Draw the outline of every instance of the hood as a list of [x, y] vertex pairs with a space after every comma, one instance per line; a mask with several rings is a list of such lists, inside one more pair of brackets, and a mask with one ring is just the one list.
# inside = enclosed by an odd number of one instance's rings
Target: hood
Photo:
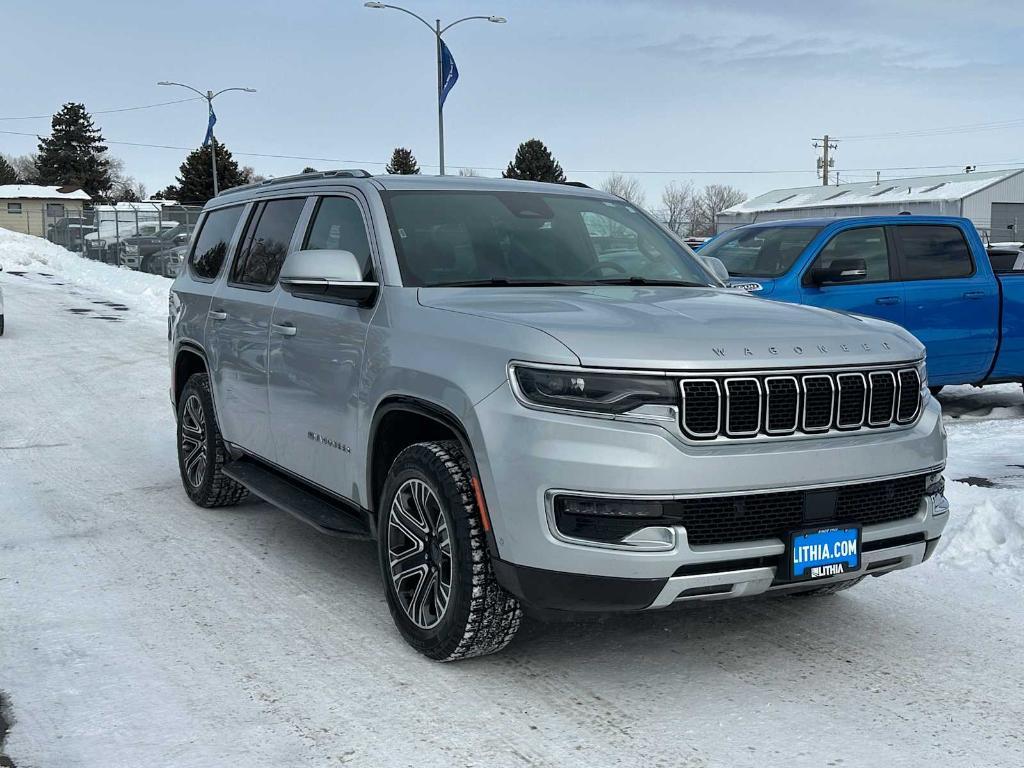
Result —
[[921, 358], [924, 347], [904, 329], [886, 322], [806, 306], [770, 301], [728, 289], [660, 287], [598, 286], [553, 288], [419, 288], [419, 301], [424, 306], [530, 326], [551, 335], [571, 349], [585, 366], [670, 370], [797, 367], [884, 363]]

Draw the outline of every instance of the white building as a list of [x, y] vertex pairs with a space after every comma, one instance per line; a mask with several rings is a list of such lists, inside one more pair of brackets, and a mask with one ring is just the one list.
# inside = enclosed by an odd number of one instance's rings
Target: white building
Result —
[[716, 221], [718, 232], [749, 223], [782, 219], [897, 214], [901, 213], [961, 216], [971, 219], [980, 232], [995, 241], [1024, 239], [1017, 234], [1024, 226], [1024, 169], [1007, 170], [906, 178], [827, 186], [819, 185], [807, 187], [775, 190], [743, 202], [718, 214]]

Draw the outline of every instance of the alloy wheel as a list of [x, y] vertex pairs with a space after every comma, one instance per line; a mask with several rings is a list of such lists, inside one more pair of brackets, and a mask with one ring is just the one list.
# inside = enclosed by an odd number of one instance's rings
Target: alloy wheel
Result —
[[184, 406], [181, 425], [181, 450], [186, 479], [192, 487], [199, 488], [205, 478], [208, 463], [207, 448], [207, 430], [205, 416], [200, 398], [195, 394], [191, 394], [186, 401]]
[[449, 526], [436, 494], [424, 481], [414, 478], [403, 483], [395, 494], [389, 512], [387, 539], [389, 570], [397, 598], [407, 617], [420, 629], [428, 630], [438, 625], [445, 615], [452, 593], [453, 564]]

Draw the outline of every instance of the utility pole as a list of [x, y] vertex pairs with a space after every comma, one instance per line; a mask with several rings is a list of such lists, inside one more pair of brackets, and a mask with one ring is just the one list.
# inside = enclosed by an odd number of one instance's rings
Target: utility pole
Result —
[[816, 149], [822, 149], [822, 156], [817, 159], [817, 168], [823, 185], [828, 187], [830, 170], [835, 164], [834, 157], [830, 157], [830, 150], [838, 149], [834, 139], [830, 140], [829, 135], [825, 134], [822, 138], [814, 138], [812, 146]]

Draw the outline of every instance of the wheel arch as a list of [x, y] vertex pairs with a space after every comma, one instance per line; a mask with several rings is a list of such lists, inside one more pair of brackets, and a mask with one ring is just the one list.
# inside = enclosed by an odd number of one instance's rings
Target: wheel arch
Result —
[[467, 430], [457, 416], [447, 409], [432, 402], [409, 396], [393, 396], [381, 401], [374, 413], [369, 430], [366, 467], [366, 500], [368, 509], [376, 516], [378, 512], [379, 499], [389, 470], [394, 460], [403, 449], [415, 443], [436, 440], [452, 439], [458, 443], [469, 464], [480, 512], [484, 520], [488, 546], [493, 556], [497, 557], [497, 547], [490, 526], [479, 470]]
[[195, 345], [187, 342], [182, 342], [175, 355], [172, 377], [173, 404], [176, 410], [179, 403], [180, 396], [189, 378], [196, 373], [209, 373], [208, 359], [202, 349]]

